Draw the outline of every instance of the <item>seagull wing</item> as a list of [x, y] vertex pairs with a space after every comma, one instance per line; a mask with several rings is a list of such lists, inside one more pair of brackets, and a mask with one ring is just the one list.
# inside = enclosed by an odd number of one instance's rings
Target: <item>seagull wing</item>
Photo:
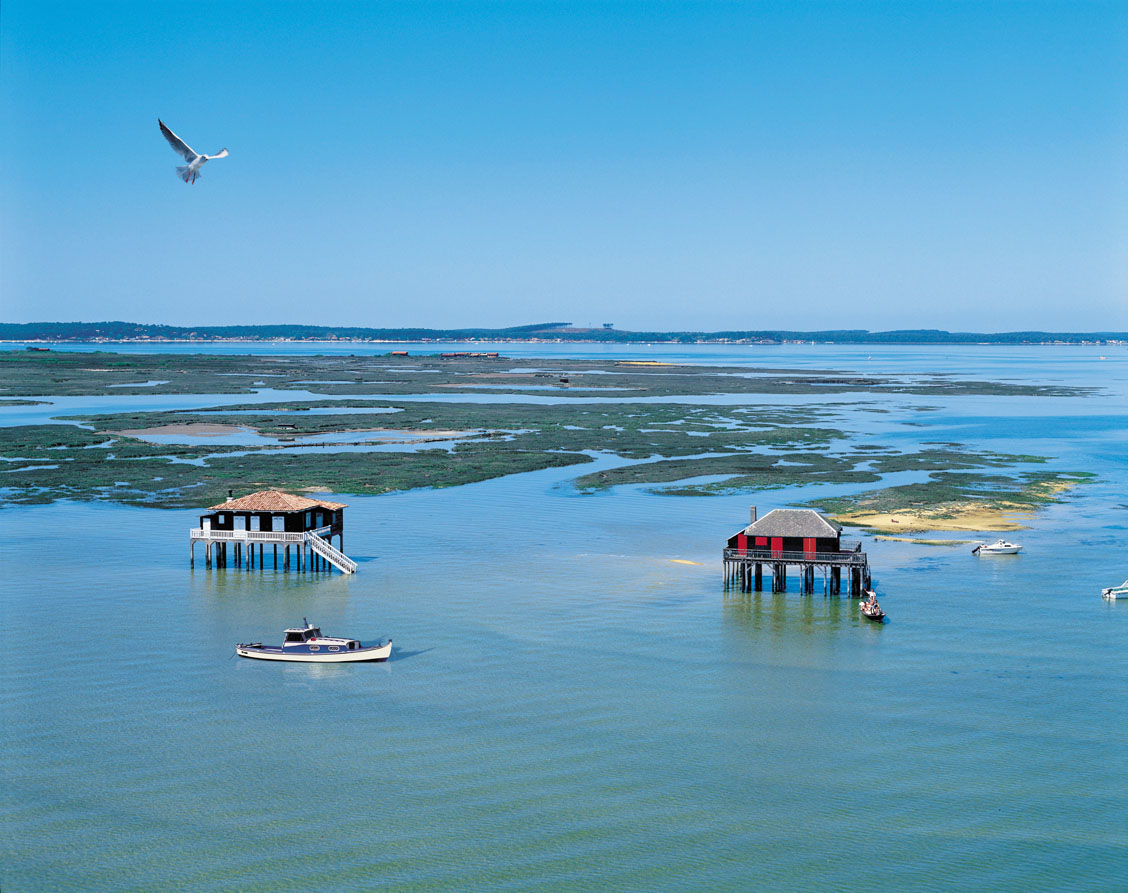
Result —
[[158, 122], [162, 133], [174, 151], [181, 155], [184, 159], [190, 163], [199, 155], [192, 149], [166, 126], [159, 118]]
[[210, 160], [228, 157], [229, 153], [227, 149], [223, 147], [217, 154], [208, 156], [206, 157]]

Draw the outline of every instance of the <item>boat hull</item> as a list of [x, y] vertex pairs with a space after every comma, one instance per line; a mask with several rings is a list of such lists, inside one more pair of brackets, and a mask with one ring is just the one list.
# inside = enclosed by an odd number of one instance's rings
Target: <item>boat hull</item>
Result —
[[1019, 553], [1022, 547], [1021, 544], [1015, 544], [1004, 540], [989, 544], [984, 543], [976, 546], [972, 551], [973, 554], [981, 555], [1014, 555]]
[[[874, 622], [884, 622], [885, 616], [885, 612], [875, 605], [876, 610], [868, 608], [869, 601], [859, 604], [860, 611], [863, 617]], [[865, 595], [870, 599], [876, 600], [874, 593], [870, 590], [866, 590]]]
[[240, 644], [236, 646], [236, 654], [241, 657], [263, 660], [318, 663], [369, 662], [383, 662], [389, 658], [392, 648], [392, 640], [382, 645], [346, 651], [312, 653], [283, 648], [278, 646], [266, 646], [255, 644]]
[[1128, 589], [1107, 589], [1102, 591], [1102, 598], [1109, 600], [1128, 599]]

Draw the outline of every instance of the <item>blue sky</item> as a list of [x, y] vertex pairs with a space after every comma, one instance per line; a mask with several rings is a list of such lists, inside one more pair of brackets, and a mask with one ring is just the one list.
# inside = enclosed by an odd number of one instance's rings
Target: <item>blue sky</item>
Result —
[[[4, 0], [0, 10], [0, 314], [5, 321], [122, 319], [187, 324], [292, 322], [365, 325], [500, 326], [558, 319], [639, 329], [893, 328], [1110, 330], [1128, 326], [1128, 3], [539, 3], [67, 2]], [[192, 187], [175, 179], [176, 158], [158, 133], [158, 115], [198, 151], [231, 150]]]

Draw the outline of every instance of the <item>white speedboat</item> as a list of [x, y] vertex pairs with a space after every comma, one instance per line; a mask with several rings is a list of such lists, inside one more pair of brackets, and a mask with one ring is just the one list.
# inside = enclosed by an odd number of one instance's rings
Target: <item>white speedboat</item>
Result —
[[1119, 586], [1106, 588], [1102, 590], [1102, 598], [1109, 600], [1128, 599], [1128, 580], [1127, 580]]
[[988, 554], [1007, 555], [1018, 554], [1022, 548], [1020, 544], [1015, 544], [1005, 540], [1001, 539], [992, 544], [978, 544], [972, 551], [972, 553], [981, 555]]
[[236, 655], [243, 657], [267, 660], [325, 663], [345, 662], [385, 661], [389, 658], [392, 648], [392, 639], [377, 645], [363, 646], [359, 640], [324, 636], [319, 628], [312, 626], [306, 619], [304, 628], [286, 629], [282, 646], [271, 646], [260, 643], [240, 643], [236, 645]]

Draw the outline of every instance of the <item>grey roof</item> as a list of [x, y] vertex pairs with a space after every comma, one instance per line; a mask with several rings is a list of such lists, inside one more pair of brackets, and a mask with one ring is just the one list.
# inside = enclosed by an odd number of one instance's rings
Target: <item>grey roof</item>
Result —
[[840, 535], [841, 526], [834, 522], [828, 520], [812, 509], [774, 509], [746, 528], [744, 532], [748, 535], [763, 536], [815, 538], [830, 538]]

